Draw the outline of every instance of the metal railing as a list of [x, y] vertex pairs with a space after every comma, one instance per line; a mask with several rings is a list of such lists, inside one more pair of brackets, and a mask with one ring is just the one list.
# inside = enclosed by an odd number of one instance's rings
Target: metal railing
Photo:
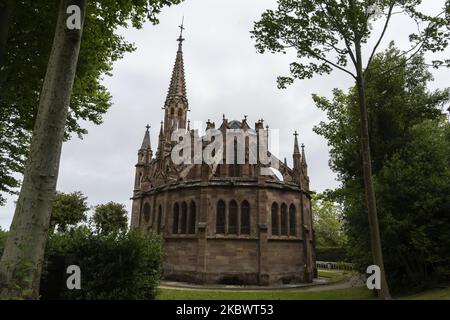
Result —
[[353, 270], [354, 267], [352, 263], [338, 262], [317, 261], [316, 261], [316, 267], [321, 269], [340, 270]]

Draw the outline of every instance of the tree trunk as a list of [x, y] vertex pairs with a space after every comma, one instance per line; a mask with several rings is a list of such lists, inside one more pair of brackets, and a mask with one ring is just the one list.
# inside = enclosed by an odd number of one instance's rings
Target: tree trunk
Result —
[[[18, 298], [37, 299], [39, 295], [39, 285], [45, 246], [47, 240], [52, 202], [55, 194], [62, 143], [79, 52], [86, 5], [87, 0], [61, 0], [53, 45], [41, 94], [38, 112], [23, 182], [16, 207], [13, 220], [0, 264], [0, 298]], [[66, 24], [67, 19], [72, 15], [65, 12], [70, 5], [75, 5], [79, 7], [81, 12], [81, 28], [70, 30]]]
[[9, 33], [10, 26], [12, 13], [14, 4], [13, 0], [3, 0], [0, 6], [0, 71], [5, 63], [6, 55], [6, 46]]
[[364, 183], [365, 187], [366, 205], [368, 213], [368, 218], [370, 234], [373, 263], [380, 267], [381, 275], [381, 289], [377, 291], [378, 297], [382, 299], [390, 299], [390, 293], [385, 274], [382, 251], [381, 241], [377, 214], [376, 199], [372, 176], [372, 169], [369, 132], [368, 116], [365, 89], [365, 81], [362, 64], [361, 43], [356, 41], [355, 46], [357, 65], [357, 87], [359, 99], [359, 103], [361, 126], [361, 134], [363, 169]]

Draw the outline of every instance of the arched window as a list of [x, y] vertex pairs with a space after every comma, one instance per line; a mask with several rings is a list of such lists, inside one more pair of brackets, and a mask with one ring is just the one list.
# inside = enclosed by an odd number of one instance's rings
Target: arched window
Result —
[[187, 206], [186, 202], [183, 202], [181, 208], [182, 208], [181, 217], [181, 229], [180, 233], [182, 234], [186, 234], [187, 232]]
[[272, 205], [271, 212], [271, 217], [272, 231], [272, 235], [279, 235], [278, 220], [278, 204], [274, 202]]
[[162, 207], [163, 206], [159, 205], [158, 212], [158, 216], [157, 231], [158, 235], [161, 231], [162, 223]]
[[281, 225], [281, 235], [288, 235], [288, 218], [287, 209], [287, 205], [283, 203], [281, 207], [281, 215], [280, 219]]
[[176, 203], [174, 204], [173, 213], [173, 230], [173, 234], [177, 234], [178, 233], [179, 225], [179, 207], [178, 203]]
[[228, 234], [237, 234], [238, 214], [238, 207], [236, 201], [232, 200], [229, 205], [229, 217], [228, 230]]
[[171, 108], [170, 114], [173, 115], [174, 115], [174, 108]]
[[149, 204], [147, 203], [145, 203], [143, 209], [143, 213], [145, 222], [148, 223], [150, 221], [151, 213], [151, 208]]
[[292, 203], [289, 209], [289, 230], [290, 228], [289, 234], [292, 236], [296, 236], [296, 209], [294, 205]]
[[180, 108], [178, 111], [178, 116], [181, 117], [182, 115], [182, 111]]
[[219, 234], [224, 234], [225, 232], [225, 203], [221, 200], [219, 200], [217, 204], [216, 221], [216, 233]]
[[191, 234], [195, 234], [196, 224], [196, 206], [194, 201], [191, 201], [190, 205], [189, 216], [188, 233]]
[[241, 204], [241, 218], [240, 233], [243, 234], [250, 234], [250, 207], [248, 202], [247, 201], [243, 201]]

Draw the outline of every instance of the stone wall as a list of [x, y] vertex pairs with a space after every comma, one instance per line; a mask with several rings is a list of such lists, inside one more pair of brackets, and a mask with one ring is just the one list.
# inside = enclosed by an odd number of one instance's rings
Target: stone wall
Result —
[[[281, 184], [271, 185], [258, 183], [243, 185], [232, 183], [221, 185], [215, 181], [215, 185], [203, 184], [175, 186], [134, 199], [132, 221], [144, 229], [157, 231], [159, 205], [162, 209], [160, 231], [163, 237], [164, 265], [164, 277], [169, 280], [200, 283], [247, 284], [267, 285], [311, 281], [313, 272], [314, 247], [312, 233], [312, 220], [309, 197], [301, 193], [298, 189], [285, 187]], [[240, 204], [245, 200], [250, 204], [250, 235], [216, 234], [216, 209], [218, 200], [224, 200], [227, 212], [230, 200], [237, 201], [240, 216]], [[274, 201], [280, 206], [285, 203], [288, 208], [293, 204], [296, 209], [296, 235], [271, 235], [271, 208]], [[173, 209], [175, 202], [182, 203], [184, 200], [187, 204], [194, 200], [196, 207], [196, 233], [191, 235], [173, 234]], [[145, 202], [152, 206], [152, 213], [150, 221], [146, 221], [137, 211], [142, 209]]]

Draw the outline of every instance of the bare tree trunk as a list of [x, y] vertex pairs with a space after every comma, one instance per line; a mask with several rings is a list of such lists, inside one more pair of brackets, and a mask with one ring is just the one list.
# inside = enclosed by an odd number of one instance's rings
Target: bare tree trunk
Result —
[[[57, 181], [60, 157], [65, 125], [75, 74], [78, 59], [87, 0], [61, 0], [53, 45], [41, 94], [38, 112], [23, 182], [9, 234], [0, 263], [0, 298], [26, 298], [37, 299], [39, 295], [39, 285], [42, 265], [48, 233], [52, 202], [55, 192]], [[81, 14], [81, 29], [69, 29], [65, 21], [73, 15], [67, 13], [67, 8], [72, 5], [78, 6]]]
[[376, 199], [373, 183], [372, 174], [372, 169], [369, 132], [368, 116], [365, 89], [365, 82], [362, 64], [361, 45], [356, 41], [355, 46], [357, 65], [357, 87], [359, 99], [360, 116], [361, 124], [361, 137], [362, 149], [363, 171], [367, 212], [368, 210], [368, 218], [370, 234], [373, 263], [380, 267], [381, 275], [381, 289], [377, 291], [379, 299], [389, 299], [391, 298], [385, 274], [378, 218], [377, 214]]

